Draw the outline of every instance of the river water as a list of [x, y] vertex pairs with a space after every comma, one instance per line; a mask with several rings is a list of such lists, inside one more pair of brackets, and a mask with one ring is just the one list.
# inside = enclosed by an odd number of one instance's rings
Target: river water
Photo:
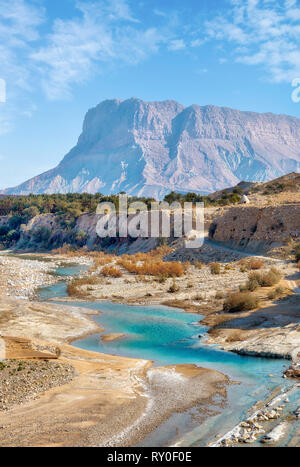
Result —
[[[282, 379], [282, 372], [288, 361], [241, 356], [228, 352], [221, 351], [205, 344], [205, 334], [207, 329], [199, 323], [201, 316], [184, 312], [176, 308], [160, 306], [136, 306], [105, 302], [81, 302], [71, 304], [99, 311], [102, 313], [92, 318], [105, 328], [105, 333], [123, 333], [126, 337], [110, 342], [101, 342], [101, 335], [93, 335], [77, 341], [73, 345], [83, 349], [115, 355], [152, 360], [155, 366], [178, 364], [195, 364], [199, 366], [218, 370], [240, 383], [228, 387], [228, 402], [224, 410], [212, 416], [200, 426], [194, 421], [193, 413], [176, 414], [145, 439], [142, 445], [159, 446], [169, 443], [186, 446], [202, 446], [228, 431], [246, 415], [248, 410], [259, 400], [265, 399], [273, 389], [290, 383]], [[41, 300], [66, 297], [66, 281], [61, 281], [52, 286], [40, 289], [39, 294]], [[61, 276], [77, 275], [83, 271], [83, 266], [60, 267], [55, 273]], [[68, 301], [64, 305], [71, 305]], [[176, 424], [176, 433], [173, 431]]]

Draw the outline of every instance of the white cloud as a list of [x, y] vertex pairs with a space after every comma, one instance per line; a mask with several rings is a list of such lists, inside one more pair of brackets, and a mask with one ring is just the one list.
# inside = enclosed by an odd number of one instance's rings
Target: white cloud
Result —
[[185, 49], [186, 48], [186, 44], [185, 44], [184, 40], [180, 39], [174, 39], [169, 42], [168, 49], [172, 51], [176, 51]]
[[58, 19], [54, 23], [52, 32], [48, 35], [46, 44], [33, 52], [30, 57], [36, 64], [38, 70], [43, 77], [43, 87], [49, 99], [57, 99], [68, 97], [72, 90], [72, 85], [82, 83], [88, 80], [93, 74], [102, 72], [104, 67], [121, 63], [136, 64], [143, 60], [152, 54], [157, 52], [161, 44], [167, 40], [168, 35], [166, 31], [159, 31], [155, 28], [144, 28], [131, 12], [124, 0], [99, 0], [93, 3], [83, 2], [76, 3], [81, 13], [81, 17], [66, 20]]
[[196, 73], [200, 75], [202, 75], [208, 73], [209, 70], [206, 68], [201, 68], [197, 70]]
[[235, 61], [249, 65], [259, 65], [265, 68], [268, 78], [275, 82], [290, 82], [294, 78], [300, 75], [300, 8], [297, 7], [298, 1], [294, 0], [230, 0], [231, 5], [230, 14], [219, 16], [206, 23], [206, 32], [209, 38], [230, 42], [234, 47]]
[[23, 98], [24, 90], [29, 91], [32, 86], [32, 73], [30, 59], [29, 61], [27, 55], [31, 49], [33, 43], [39, 39], [39, 27], [44, 21], [44, 10], [25, 0], [1, 0], [0, 7], [0, 61], [1, 65], [0, 78], [5, 79], [7, 91], [6, 96], [6, 103], [0, 106], [0, 134], [4, 134], [11, 130], [15, 115], [23, 112], [25, 116], [32, 106], [29, 100]]

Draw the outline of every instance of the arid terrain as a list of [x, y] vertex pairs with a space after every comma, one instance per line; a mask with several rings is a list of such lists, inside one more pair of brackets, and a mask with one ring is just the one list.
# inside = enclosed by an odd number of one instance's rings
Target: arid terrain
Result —
[[[51, 252], [30, 253], [2, 251], [0, 257], [0, 349], [3, 359], [0, 369], [0, 408], [1, 446], [17, 446], [134, 445], [173, 413], [184, 411], [191, 407], [201, 408], [200, 422], [208, 416], [211, 399], [218, 395], [220, 412], [226, 400], [226, 387], [231, 381], [219, 372], [188, 365], [159, 368], [153, 367], [151, 361], [117, 357], [82, 350], [70, 345], [75, 340], [91, 334], [100, 334], [103, 343], [122, 338], [124, 334], [107, 332], [91, 318], [97, 312], [84, 307], [72, 306], [72, 302], [97, 301], [101, 309], [101, 300], [134, 305], [167, 305], [191, 312], [209, 329], [202, 343], [244, 355], [288, 359], [292, 365], [285, 377], [297, 378], [299, 374], [300, 340], [300, 270], [296, 259], [300, 230], [299, 201], [292, 192], [267, 195], [250, 192], [248, 204], [210, 208], [206, 212], [207, 237], [203, 246], [196, 250], [186, 249], [182, 239], [160, 244], [150, 240], [139, 239], [120, 248], [99, 251], [64, 247]], [[70, 304], [59, 304], [59, 299], [41, 302], [37, 293], [38, 287], [51, 285], [63, 279], [67, 281], [68, 296], [60, 299]], [[57, 267], [82, 265], [86, 270], [76, 277], [59, 277], [54, 274]], [[256, 438], [260, 428], [256, 428], [251, 425], [243, 427], [251, 434], [219, 441], [224, 445]], [[93, 236], [94, 219], [83, 214], [79, 226]], [[291, 444], [296, 443], [298, 433], [296, 429]], [[280, 408], [270, 416], [277, 420]]]
[[[16, 268], [32, 280], [33, 288], [41, 269], [45, 271], [41, 264], [46, 264], [49, 272], [59, 264], [58, 256], [45, 255], [46, 263], [34, 260], [5, 256], [0, 256], [0, 260], [7, 274], [2, 274], [2, 286], [6, 293], [0, 297], [0, 315], [1, 349], [5, 351], [0, 370], [0, 406], [1, 446], [66, 446], [131, 445], [140, 440], [156, 426], [175, 411], [183, 411], [193, 406], [202, 407], [202, 415], [209, 407], [211, 398], [218, 394], [221, 401], [225, 400], [228, 378], [217, 372], [185, 365], [169, 368], [152, 368], [151, 361], [128, 359], [80, 350], [67, 344], [75, 339], [93, 333], [104, 332], [102, 328], [89, 318], [92, 312], [87, 309], [39, 302], [25, 298], [21, 282], [14, 274]], [[175, 390], [173, 379], [177, 373], [181, 383], [182, 399]], [[169, 383], [156, 386], [161, 374], [167, 374]], [[76, 261], [85, 264], [89, 261], [79, 257]], [[106, 335], [107, 339], [119, 337]], [[151, 412], [146, 410], [151, 404]], [[71, 260], [64, 258], [65, 263]], [[150, 390], [151, 398], [147, 395]]]

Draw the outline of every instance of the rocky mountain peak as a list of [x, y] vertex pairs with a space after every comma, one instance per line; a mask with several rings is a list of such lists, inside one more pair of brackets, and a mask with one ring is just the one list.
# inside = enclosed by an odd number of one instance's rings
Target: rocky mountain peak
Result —
[[175, 101], [146, 102], [135, 97], [125, 100], [113, 99], [104, 101], [88, 111], [84, 120], [82, 133], [77, 144], [63, 159], [57, 167], [16, 187], [3, 192], [17, 194], [65, 192], [93, 192], [101, 191], [104, 195], [124, 191], [132, 195], [161, 197], [171, 190], [175, 190], [183, 192], [192, 191], [205, 194], [235, 185], [241, 181], [264, 181], [278, 177], [293, 171], [300, 172], [300, 120], [290, 116], [247, 112], [211, 105], [203, 106], [193, 105], [185, 107]]

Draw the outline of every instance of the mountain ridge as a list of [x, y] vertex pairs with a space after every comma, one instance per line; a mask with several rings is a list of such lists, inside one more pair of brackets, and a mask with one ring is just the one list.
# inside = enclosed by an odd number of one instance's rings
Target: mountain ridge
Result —
[[300, 119], [292, 116], [268, 113], [259, 113], [209, 105], [203, 106], [193, 105], [186, 107], [173, 100], [145, 102], [137, 97], [125, 100], [113, 99], [104, 101], [88, 111], [84, 119], [82, 132], [77, 143], [62, 160], [58, 166], [15, 187], [0, 191], [7, 194], [53, 193], [84, 192], [110, 194], [125, 191], [131, 195], [161, 197], [171, 191], [193, 191], [204, 195], [244, 181], [267, 181], [293, 171], [300, 172]]

